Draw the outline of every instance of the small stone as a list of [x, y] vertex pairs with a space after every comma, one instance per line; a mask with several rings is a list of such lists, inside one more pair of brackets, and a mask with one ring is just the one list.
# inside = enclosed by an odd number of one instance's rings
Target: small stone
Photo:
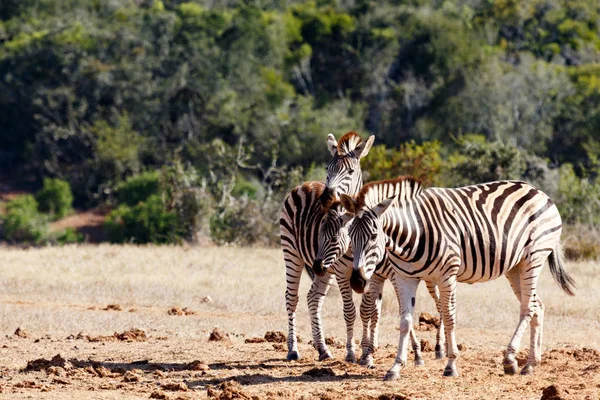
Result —
[[30, 336], [28, 332], [24, 330], [19, 327], [15, 330], [14, 335], [21, 338], [27, 338]]

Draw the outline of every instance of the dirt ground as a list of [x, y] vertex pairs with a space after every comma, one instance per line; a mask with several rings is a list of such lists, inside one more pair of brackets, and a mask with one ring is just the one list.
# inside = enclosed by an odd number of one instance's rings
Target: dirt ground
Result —
[[[548, 309], [545, 320], [543, 361], [533, 376], [505, 376], [502, 371], [502, 351], [513, 333], [518, 317], [518, 307], [505, 280], [475, 286], [459, 285], [457, 340], [464, 346], [458, 363], [460, 378], [442, 378], [445, 361], [435, 361], [433, 352], [424, 352], [425, 366], [408, 366], [396, 382], [382, 382], [383, 376], [394, 360], [398, 335], [395, 299], [390, 288], [386, 288], [379, 349], [376, 354], [376, 368], [371, 370], [343, 361], [345, 329], [341, 315], [341, 301], [335, 287], [329, 294], [323, 311], [326, 333], [333, 338], [331, 348], [336, 360], [320, 362], [310, 343], [310, 327], [304, 296], [298, 308], [301, 361], [286, 362], [286, 345], [280, 335], [269, 335], [270, 342], [263, 339], [267, 331], [287, 331], [287, 321], [283, 297], [285, 287], [283, 265], [278, 250], [264, 249], [103, 246], [76, 246], [51, 249], [0, 249], [0, 399], [288, 399], [554, 399], [600, 399], [600, 350], [598, 285], [600, 268], [594, 263], [568, 264], [568, 269], [579, 283], [578, 296], [571, 298], [558, 292], [548, 272], [544, 270], [539, 289]], [[417, 312], [435, 312], [424, 288], [419, 290]], [[418, 337], [434, 343], [435, 331], [417, 331]], [[303, 276], [302, 293], [308, 291], [308, 276]], [[360, 320], [355, 323], [355, 337], [360, 334]], [[527, 348], [527, 332], [522, 343]], [[527, 355], [521, 351], [521, 362]]]

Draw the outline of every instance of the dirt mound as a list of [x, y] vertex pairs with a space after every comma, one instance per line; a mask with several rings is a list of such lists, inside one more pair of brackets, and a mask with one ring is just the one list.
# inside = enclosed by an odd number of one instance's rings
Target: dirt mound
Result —
[[550, 359], [559, 359], [565, 357], [573, 357], [576, 361], [585, 362], [600, 362], [600, 352], [592, 348], [584, 347], [580, 349], [553, 349], [548, 352], [547, 357]]
[[307, 376], [316, 377], [329, 377], [333, 376], [334, 377], [336, 376], [335, 371], [331, 368], [327, 368], [329, 367], [323, 368], [316, 367], [304, 372], [303, 375]]
[[343, 348], [345, 347], [344, 343], [343, 343], [336, 338], [334, 337], [328, 337], [325, 339], [325, 343], [329, 346], [331, 346], [335, 348]]
[[565, 400], [564, 394], [564, 390], [563, 390], [559, 387], [556, 385], [552, 385], [543, 389], [541, 400]]
[[177, 383], [168, 383], [161, 385], [162, 390], [173, 391], [188, 391], [188, 387], [185, 383], [181, 382]]
[[243, 388], [238, 382], [234, 381], [225, 381], [218, 385], [216, 388], [210, 385], [207, 386], [207, 395], [210, 399], [221, 400], [241, 399], [252, 400], [255, 398], [246, 393]]
[[186, 307], [182, 308], [177, 307], [173, 307], [167, 311], [168, 315], [183, 316], [195, 315], [197, 313], [195, 312], [190, 310]]
[[226, 341], [226, 342], [230, 341], [230, 339], [229, 334], [225, 332], [218, 328], [214, 328], [209, 337], [209, 341]]
[[253, 337], [255, 338], [249, 338], [245, 339], [244, 343], [263, 343], [268, 341], [267, 339], [258, 337]]
[[147, 336], [144, 330], [133, 328], [129, 330], [119, 333], [115, 332], [112, 336], [87, 336], [87, 340], [91, 342], [106, 342], [115, 341], [138, 342], [142, 342], [147, 340]]
[[185, 368], [186, 370], [201, 371], [206, 371], [210, 370], [210, 368], [208, 364], [204, 362], [197, 360], [193, 361], [193, 362], [186, 364]]
[[38, 371], [46, 370], [51, 367], [58, 367], [65, 368], [67, 365], [67, 361], [57, 353], [51, 360], [44, 359], [42, 358], [31, 361], [28, 361], [27, 366], [22, 370], [23, 372]]
[[28, 332], [24, 330], [19, 327], [15, 330], [14, 335], [20, 338], [27, 338], [30, 336]]
[[410, 398], [404, 395], [400, 394], [382, 394], [376, 399], [381, 400], [409, 400]]
[[419, 331], [424, 331], [437, 330], [440, 325], [440, 321], [439, 317], [435, 317], [428, 313], [424, 312], [420, 314], [418, 324], [415, 328]]
[[122, 307], [118, 304], [110, 304], [103, 308], [104, 311], [122, 311]]
[[158, 390], [159, 391], [154, 391], [150, 396], [151, 399], [167, 400], [168, 398], [167, 394], [165, 392]]
[[434, 345], [432, 345], [429, 341], [425, 339], [421, 339], [420, 341], [421, 351], [424, 352], [433, 352], [435, 349]]
[[286, 336], [283, 332], [279, 331], [267, 331], [264, 336], [264, 338], [267, 342], [276, 343], [284, 343], [288, 340]]

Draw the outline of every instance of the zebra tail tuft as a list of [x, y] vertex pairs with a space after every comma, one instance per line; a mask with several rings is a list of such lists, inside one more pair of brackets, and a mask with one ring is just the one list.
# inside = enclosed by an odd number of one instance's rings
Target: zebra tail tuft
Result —
[[315, 278], [315, 273], [311, 267], [306, 264], [305, 265], [305, 269], [309, 276], [312, 282]]
[[566, 293], [571, 296], [575, 296], [574, 290], [576, 286], [575, 282], [572, 277], [568, 274], [564, 268], [564, 257], [561, 243], [559, 242], [554, 249], [554, 251], [550, 254], [549, 261], [550, 272], [552, 273], [553, 277], [562, 290]]

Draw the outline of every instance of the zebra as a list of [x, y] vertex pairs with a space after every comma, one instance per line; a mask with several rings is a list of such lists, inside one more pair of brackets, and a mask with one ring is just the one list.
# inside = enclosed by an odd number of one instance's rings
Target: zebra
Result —
[[[393, 267], [385, 258], [378, 265], [367, 287], [365, 280], [358, 278], [356, 274], [347, 271], [341, 276], [351, 276], [350, 285], [357, 293], [363, 293], [360, 309], [363, 331], [361, 343], [362, 355], [359, 363], [368, 367], [372, 367], [374, 363], [373, 354], [378, 345], [378, 323], [381, 312], [382, 295], [384, 283], [388, 279], [392, 281], [398, 301], [400, 302], [399, 292], [395, 283]], [[345, 266], [348, 261], [352, 263], [352, 256], [346, 253], [348, 247], [349, 239], [346, 224], [351, 218], [343, 209], [338, 207], [337, 211], [324, 220], [318, 234], [319, 249], [313, 270], [322, 273], [330, 268], [335, 262], [339, 254], [344, 254], [342, 264], [337, 266], [335, 274], [340, 274], [339, 270]], [[444, 332], [443, 323], [441, 323], [436, 336], [435, 354], [437, 359], [444, 359]], [[414, 363], [418, 366], [423, 365], [420, 344], [411, 326], [410, 338], [415, 358]], [[439, 292], [435, 284], [426, 282], [428, 290], [435, 303], [439, 313], [440, 310]], [[331, 206], [339, 204], [335, 202]]]
[[443, 321], [445, 325], [448, 361], [443, 376], [458, 376], [456, 361], [459, 354], [455, 338], [456, 282], [474, 283], [488, 281], [505, 274], [521, 306], [519, 322], [505, 352], [503, 364], [505, 374], [517, 373], [516, 354], [528, 322], [530, 327], [530, 349], [527, 362], [520, 373], [525, 375], [532, 374], [536, 365], [541, 361], [541, 349], [544, 306], [536, 292], [536, 283], [544, 263], [548, 258], [551, 273], [562, 291], [574, 296], [575, 281], [565, 271], [560, 239], [562, 222], [557, 208], [547, 195], [523, 181], [499, 181], [457, 188], [423, 188], [420, 181], [407, 176], [393, 180], [376, 182], [365, 185], [355, 198], [344, 194], [340, 199], [343, 205], [354, 218], [347, 228], [353, 250], [353, 273], [366, 280], [371, 277], [378, 263], [387, 255], [394, 268], [395, 276], [402, 300], [402, 311], [398, 352], [394, 364], [386, 374], [384, 380], [398, 379], [401, 368], [406, 365], [407, 337], [412, 320], [416, 289], [420, 280], [436, 283], [440, 290]]
[[[343, 253], [335, 254], [333, 258], [341, 258], [335, 265], [333, 273], [320, 270], [318, 264], [313, 267], [320, 273], [317, 277], [312, 269], [317, 253], [317, 239], [320, 226], [330, 216], [333, 221], [342, 210], [338, 203], [334, 205], [334, 200], [338, 193], [357, 194], [363, 184], [360, 159], [367, 155], [374, 141], [374, 135], [365, 141], [355, 132], [348, 132], [337, 141], [332, 133], [327, 136], [327, 145], [333, 159], [327, 164], [327, 177], [326, 184], [318, 182], [308, 182], [293, 189], [284, 201], [280, 219], [280, 235], [286, 270], [286, 307], [288, 315], [288, 349], [287, 360], [298, 360], [300, 356], [297, 345], [296, 324], [296, 310], [298, 299], [298, 291], [302, 269], [305, 268], [314, 281], [307, 297], [312, 329], [313, 345], [319, 353], [319, 360], [330, 359], [332, 355], [325, 342], [321, 322], [320, 314], [324, 298], [333, 280], [335, 274], [344, 304], [343, 308], [347, 331], [347, 361], [355, 361], [353, 337], [353, 326], [356, 314], [349, 282], [352, 270], [352, 260], [348, 257], [341, 257]], [[341, 243], [340, 249], [349, 245]]]

